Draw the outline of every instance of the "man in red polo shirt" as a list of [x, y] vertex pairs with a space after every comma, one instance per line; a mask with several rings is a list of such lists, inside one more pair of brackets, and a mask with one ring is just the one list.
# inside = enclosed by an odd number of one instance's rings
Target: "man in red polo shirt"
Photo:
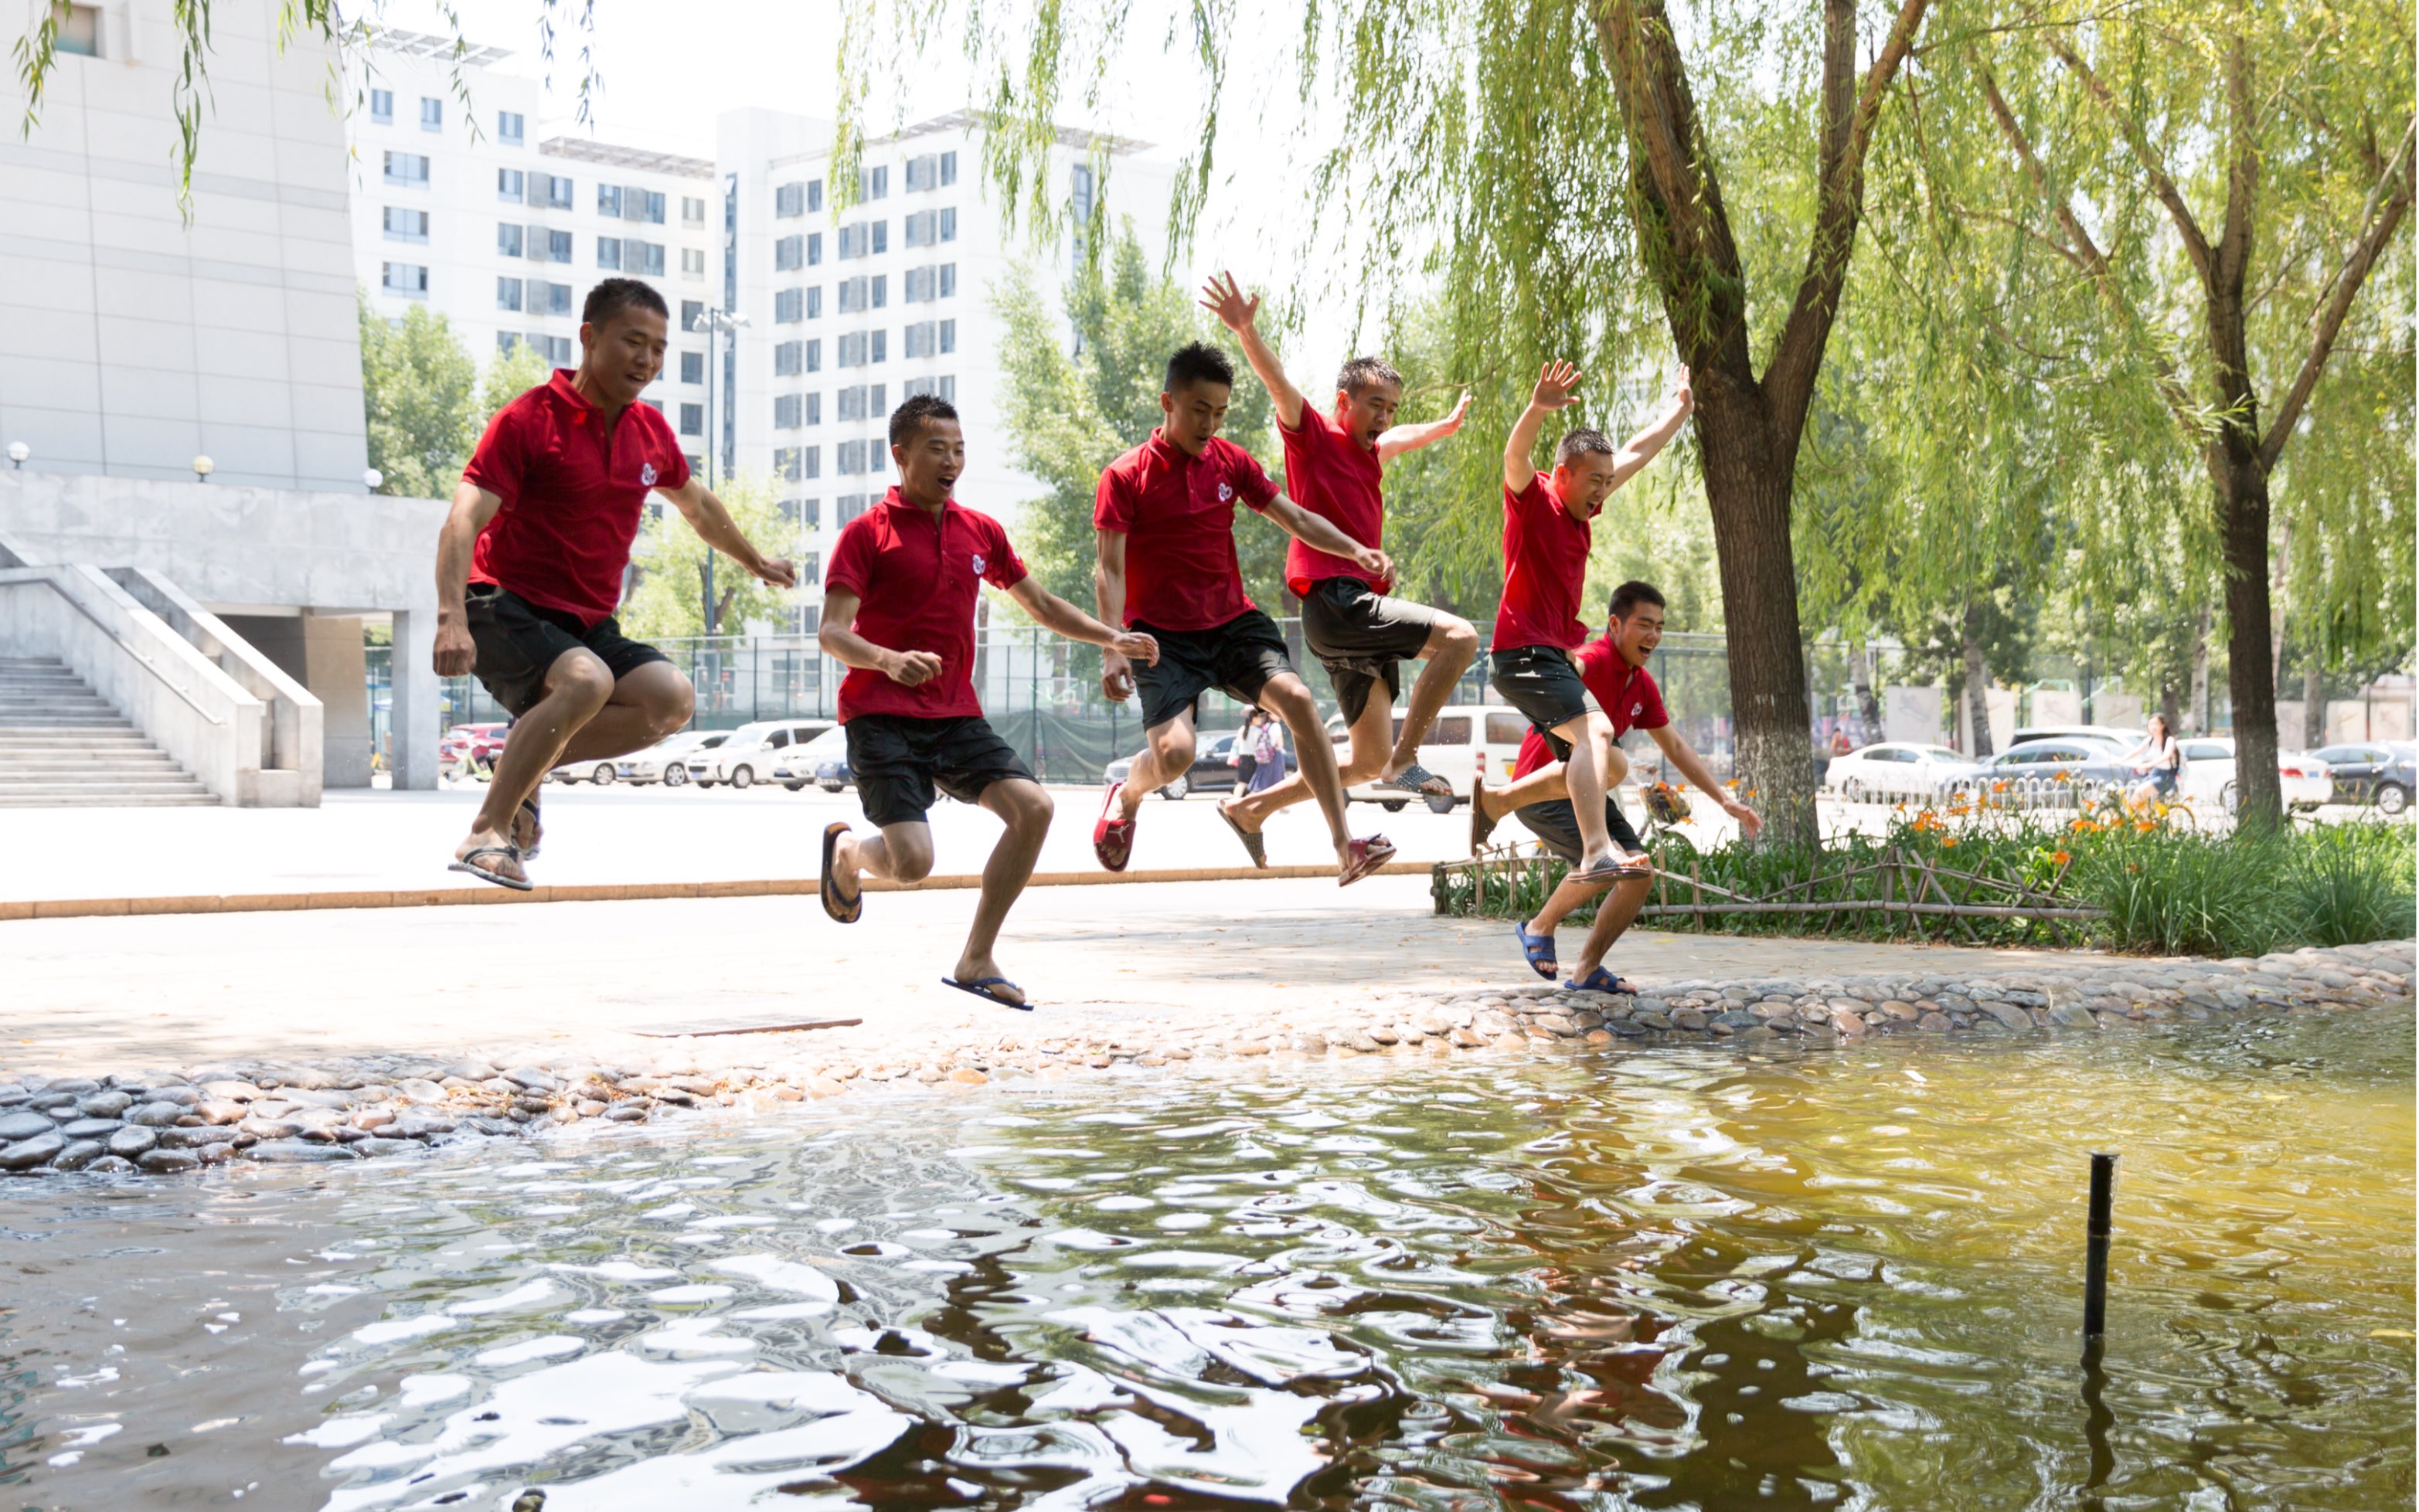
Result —
[[[1101, 476], [1095, 512], [1099, 558], [1095, 586], [1102, 619], [1150, 635], [1160, 650], [1157, 664], [1137, 668], [1114, 651], [1104, 657], [1102, 685], [1107, 697], [1122, 703], [1140, 688], [1148, 743], [1122, 784], [1111, 785], [1094, 831], [1095, 852], [1107, 869], [1123, 872], [1131, 857], [1141, 800], [1188, 771], [1194, 759], [1195, 703], [1211, 687], [1276, 714], [1293, 733], [1309, 787], [1328, 820], [1344, 886], [1361, 878], [1394, 854], [1383, 835], [1355, 840], [1347, 830], [1343, 785], [1313, 696], [1292, 667], [1279, 629], [1244, 592], [1233, 535], [1237, 502], [1269, 518], [1290, 535], [1382, 574], [1391, 570], [1386, 558], [1282, 496], [1249, 452], [1218, 435], [1231, 401], [1234, 366], [1217, 347], [1196, 342], [1173, 354], [1160, 400], [1165, 421], [1148, 441], [1119, 457]], [[1268, 864], [1259, 832], [1235, 825], [1256, 865]], [[1219, 813], [1236, 825], [1225, 801]]]
[[638, 396], [662, 371], [669, 316], [661, 295], [636, 279], [600, 281], [583, 305], [582, 363], [507, 404], [490, 421], [465, 470], [439, 542], [435, 669], [441, 678], [473, 673], [513, 718], [485, 801], [450, 868], [523, 892], [532, 886], [520, 863], [537, 853], [541, 833], [536, 790], [549, 769], [632, 753], [686, 725], [694, 709], [691, 684], [657, 649], [622, 635], [614, 615], [644, 503], [651, 490], [667, 496], [701, 538], [763, 581], [787, 588], [796, 581], [789, 560], [763, 557], [741, 533], [719, 500], [694, 477], [668, 422]]
[[[1390, 596], [1393, 575], [1298, 536], [1287, 550], [1287, 588], [1302, 600], [1304, 640], [1328, 671], [1349, 732], [1349, 754], [1340, 773], [1347, 787], [1366, 782], [1416, 796], [1451, 797], [1450, 784], [1418, 764], [1418, 751], [1435, 717], [1477, 651], [1476, 630], [1457, 616]], [[1470, 402], [1466, 392], [1449, 418], [1425, 424], [1396, 424], [1403, 378], [1391, 365], [1371, 357], [1348, 361], [1339, 376], [1332, 416], [1320, 413], [1290, 381], [1274, 353], [1256, 328], [1258, 297], [1244, 297], [1229, 273], [1224, 284], [1211, 279], [1201, 302], [1240, 338], [1247, 359], [1275, 402], [1285, 450], [1287, 494], [1309, 512], [1371, 549], [1383, 547], [1382, 469], [1397, 456], [1444, 439], [1458, 431]], [[1306, 768], [1233, 807], [1229, 820], [1248, 835], [1282, 808], [1314, 796]], [[1401, 695], [1400, 662], [1425, 658], [1399, 730], [1393, 724], [1393, 702]], [[1385, 698], [1371, 697], [1381, 682]]]
[[[1601, 708], [1615, 741], [1633, 728], [1647, 732], [1680, 773], [1734, 817], [1749, 838], [1760, 832], [1761, 817], [1720, 785], [1693, 748], [1673, 729], [1647, 664], [1663, 633], [1665, 603], [1659, 590], [1633, 580], [1614, 589], [1606, 634], [1581, 647], [1575, 659], [1579, 677]], [[1471, 848], [1474, 855], [1502, 817], [1515, 816], [1550, 850], [1576, 865], [1582, 854], [1581, 826], [1566, 781], [1567, 741], [1533, 727], [1521, 745], [1512, 784], [1497, 789], [1480, 786], [1472, 801]], [[1553, 933], [1564, 917], [1610, 884], [1613, 895], [1600, 906], [1571, 985], [1594, 990], [1622, 990], [1620, 980], [1603, 968], [1603, 957], [1634, 918], [1649, 889], [1651, 872], [1636, 871], [1593, 883], [1569, 874], [1534, 918], [1515, 924], [1516, 935], [1533, 970], [1549, 979], [1559, 975]], [[1611, 745], [1601, 817], [1615, 843], [1633, 853], [1641, 848], [1612, 793], [1628, 770], [1618, 743]]]
[[975, 608], [981, 581], [1004, 590], [1039, 623], [1066, 636], [1148, 664], [1159, 653], [1150, 636], [1116, 631], [1042, 588], [1028, 573], [995, 519], [955, 503], [951, 494], [966, 460], [957, 412], [949, 403], [930, 394], [909, 397], [889, 418], [889, 439], [901, 478], [879, 504], [843, 527], [826, 574], [820, 644], [851, 670], [839, 692], [839, 717], [846, 731], [849, 763], [867, 817], [882, 832], [861, 841], [841, 822], [824, 832], [821, 890], [824, 909], [837, 922], [854, 923], [862, 911], [860, 876], [918, 881], [932, 870], [932, 845], [926, 815], [939, 791], [994, 812], [1008, 827], [989, 860], [970, 936], [946, 984], [1012, 1009], [1031, 1006], [1022, 989], [1000, 973], [992, 953], [1007, 911], [1030, 877], [1053, 813], [1053, 801], [985, 719], [972, 681]]
[[1603, 819], [1605, 798], [1616, 784], [1613, 728], [1586, 707], [1587, 691], [1571, 658], [1587, 638], [1578, 611], [1592, 544], [1592, 522], [1609, 497], [1676, 435], [1693, 406], [1685, 368], [1664, 414], [1618, 451], [1601, 432], [1582, 427], [1568, 432], [1559, 444], [1552, 475], [1539, 473], [1531, 461], [1545, 417], [1576, 404], [1580, 372], [1568, 362], [1547, 362], [1526, 407], [1507, 437], [1503, 470], [1505, 584], [1491, 644], [1493, 686], [1539, 733], [1556, 736], [1567, 749], [1567, 785], [1584, 846], [1573, 880], [1600, 883], [1643, 863], [1634, 848], [1614, 848]]

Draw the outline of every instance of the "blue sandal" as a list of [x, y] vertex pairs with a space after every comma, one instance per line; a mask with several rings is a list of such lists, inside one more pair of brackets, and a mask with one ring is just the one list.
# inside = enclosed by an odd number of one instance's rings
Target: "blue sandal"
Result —
[[1552, 934], [1533, 935], [1525, 929], [1525, 921], [1515, 921], [1516, 935], [1532, 969], [1540, 976], [1549, 981], [1559, 974], [1555, 939]]
[[1625, 981], [1604, 967], [1600, 966], [1584, 980], [1572, 980], [1564, 984], [1568, 990], [1610, 993], [1624, 993], [1633, 991]]
[[1023, 990], [1007, 978], [996, 976], [978, 979], [970, 983], [945, 976], [942, 980], [945, 985], [984, 999], [997, 1005], [1021, 1011], [1032, 1011], [1033, 1004], [1029, 1001], [1021, 1001], [992, 990], [1003, 986]]

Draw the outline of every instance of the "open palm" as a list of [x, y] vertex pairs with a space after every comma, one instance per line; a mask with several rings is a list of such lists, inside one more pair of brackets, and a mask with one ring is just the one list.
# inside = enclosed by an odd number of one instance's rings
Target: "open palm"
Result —
[[1532, 404], [1541, 409], [1551, 411], [1566, 407], [1578, 402], [1576, 390], [1584, 374], [1573, 364], [1566, 361], [1548, 361], [1543, 367], [1533, 395]]
[[1259, 296], [1245, 296], [1229, 271], [1222, 275], [1212, 276], [1205, 286], [1200, 304], [1215, 315], [1229, 329], [1240, 333], [1254, 325], [1260, 303]]

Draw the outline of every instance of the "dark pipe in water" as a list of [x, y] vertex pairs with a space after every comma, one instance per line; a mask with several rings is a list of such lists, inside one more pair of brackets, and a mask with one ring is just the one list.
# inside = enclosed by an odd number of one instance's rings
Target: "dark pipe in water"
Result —
[[2087, 1235], [2088, 1245], [2084, 1330], [2088, 1350], [2097, 1352], [2093, 1346], [2104, 1332], [2106, 1286], [2111, 1227], [2114, 1174], [2118, 1156], [2115, 1153], [2096, 1152], [2090, 1155], [2090, 1183]]

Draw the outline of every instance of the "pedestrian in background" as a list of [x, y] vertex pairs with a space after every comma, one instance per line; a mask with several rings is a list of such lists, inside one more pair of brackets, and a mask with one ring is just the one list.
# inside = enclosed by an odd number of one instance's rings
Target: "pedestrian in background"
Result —
[[1248, 792], [1255, 793], [1265, 791], [1286, 776], [1288, 769], [1283, 726], [1276, 721], [1263, 715], [1256, 730], [1251, 730], [1253, 769], [1249, 780]]
[[1251, 791], [1257, 760], [1256, 751], [1257, 732], [1268, 717], [1264, 710], [1256, 707], [1248, 710], [1245, 723], [1238, 732], [1230, 749], [1229, 762], [1236, 767], [1238, 773], [1232, 796], [1241, 796]]

